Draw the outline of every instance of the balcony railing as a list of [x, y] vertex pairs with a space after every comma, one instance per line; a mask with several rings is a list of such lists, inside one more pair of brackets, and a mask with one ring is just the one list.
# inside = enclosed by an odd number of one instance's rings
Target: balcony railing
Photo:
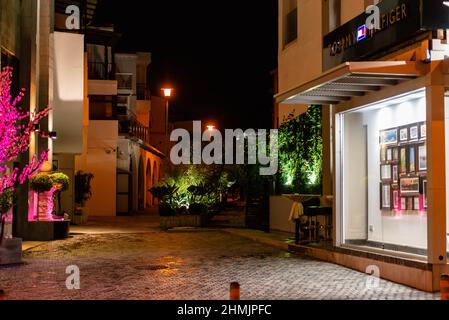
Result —
[[114, 64], [110, 63], [98, 62], [89, 62], [88, 67], [88, 73], [89, 79], [94, 80], [114, 80]]
[[131, 113], [128, 117], [128, 119], [126, 120], [119, 121], [119, 133], [121, 134], [125, 134], [131, 137], [137, 138], [144, 142], [144, 143], [149, 144], [149, 128], [141, 123], [137, 120], [135, 115]]
[[131, 73], [116, 73], [116, 79], [118, 83], [118, 90], [127, 90], [132, 91], [133, 89], [133, 74]]

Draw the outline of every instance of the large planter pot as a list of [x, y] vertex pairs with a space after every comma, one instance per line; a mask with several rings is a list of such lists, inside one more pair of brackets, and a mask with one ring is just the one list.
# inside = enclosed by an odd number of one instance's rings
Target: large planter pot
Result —
[[42, 192], [38, 194], [38, 221], [53, 221], [52, 213], [53, 213], [54, 208], [53, 195], [53, 191], [48, 191], [50, 192]]
[[89, 213], [89, 209], [86, 207], [80, 207], [76, 208], [75, 212], [71, 218], [71, 223], [74, 225], [81, 225], [86, 224], [88, 219]]
[[171, 228], [182, 227], [200, 227], [201, 225], [201, 216], [199, 215], [177, 215], [175, 216], [161, 216], [160, 219], [160, 226], [167, 229]]
[[159, 204], [158, 209], [159, 214], [161, 217], [174, 216], [176, 215], [176, 210], [174, 209], [169, 205]]
[[12, 234], [13, 216], [13, 212], [11, 208], [6, 215], [4, 225], [4, 232], [3, 237], [6, 239], [12, 239]]

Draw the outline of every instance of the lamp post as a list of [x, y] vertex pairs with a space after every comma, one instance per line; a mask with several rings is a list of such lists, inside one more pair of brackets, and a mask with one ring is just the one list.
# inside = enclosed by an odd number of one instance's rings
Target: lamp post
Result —
[[165, 133], [167, 137], [169, 134], [168, 129], [169, 119], [168, 121], [169, 113], [169, 99], [172, 97], [173, 93], [174, 90], [171, 88], [162, 88], [161, 90], [166, 101], [166, 106], [165, 127]]

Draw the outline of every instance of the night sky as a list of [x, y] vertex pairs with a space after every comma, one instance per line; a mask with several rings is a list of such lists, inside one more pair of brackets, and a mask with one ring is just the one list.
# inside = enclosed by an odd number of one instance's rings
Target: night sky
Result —
[[96, 18], [97, 22], [113, 23], [117, 31], [124, 34], [118, 47], [119, 51], [150, 51], [153, 56], [151, 71], [151, 83], [153, 95], [159, 95], [160, 88], [169, 85], [176, 89], [176, 95], [172, 102], [170, 110], [173, 120], [189, 120], [198, 119], [214, 123], [220, 128], [263, 128], [270, 127], [273, 100], [271, 71], [277, 67], [277, 1], [271, 0], [183, 0], [129, 0], [123, 1], [103, 0], [99, 7]]

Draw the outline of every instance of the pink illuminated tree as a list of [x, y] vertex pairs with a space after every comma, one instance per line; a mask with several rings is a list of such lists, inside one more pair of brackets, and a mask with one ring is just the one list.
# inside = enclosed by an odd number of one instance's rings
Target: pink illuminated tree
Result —
[[[49, 108], [33, 113], [23, 111], [19, 104], [25, 94], [25, 89], [22, 89], [16, 97], [12, 98], [11, 88], [13, 72], [11, 68], [7, 67], [0, 72], [0, 195], [7, 190], [13, 190], [18, 184], [22, 184], [39, 171], [42, 165], [48, 158], [48, 150], [44, 151], [38, 156], [33, 156], [29, 163], [21, 169], [17, 168], [11, 169], [11, 164], [18, 159], [18, 157], [28, 151], [30, 144], [30, 138], [40, 120], [47, 116], [49, 112]], [[4, 217], [0, 215], [0, 219], [3, 228]]]

